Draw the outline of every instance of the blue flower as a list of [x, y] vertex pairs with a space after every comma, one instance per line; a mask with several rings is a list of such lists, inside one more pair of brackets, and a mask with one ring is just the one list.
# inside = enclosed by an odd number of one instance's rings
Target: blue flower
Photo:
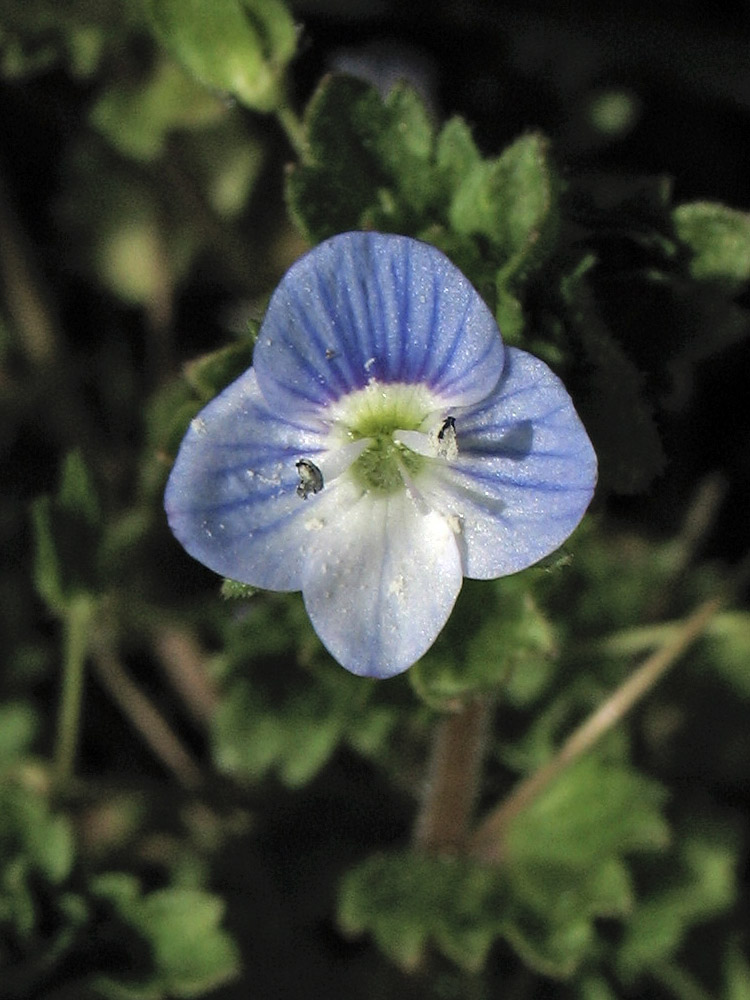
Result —
[[579, 523], [593, 495], [597, 457], [562, 383], [543, 362], [521, 350], [505, 347], [490, 311], [463, 274], [436, 248], [403, 236], [353, 232], [332, 237], [295, 262], [273, 294], [255, 347], [254, 364], [195, 417], [182, 443], [167, 486], [165, 504], [172, 532], [192, 556], [223, 576], [274, 591], [301, 591], [313, 626], [333, 657], [354, 674], [384, 678], [404, 671], [427, 651], [447, 621], [465, 577], [491, 579], [517, 572], [557, 549]]

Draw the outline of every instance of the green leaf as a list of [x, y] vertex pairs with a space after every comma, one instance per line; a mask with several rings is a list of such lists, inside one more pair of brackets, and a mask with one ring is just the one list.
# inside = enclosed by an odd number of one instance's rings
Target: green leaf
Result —
[[31, 939], [41, 918], [38, 886], [46, 884], [46, 892], [50, 894], [52, 886], [59, 886], [69, 875], [74, 861], [74, 841], [71, 829], [66, 817], [52, 813], [46, 800], [35, 792], [20, 785], [9, 783], [0, 785], [0, 923], [13, 928], [14, 933], [23, 939]]
[[35, 711], [29, 703], [20, 701], [0, 703], [0, 773], [4, 771], [12, 764], [27, 752], [36, 735], [39, 725], [39, 720]]
[[583, 871], [595, 872], [599, 864], [628, 852], [664, 848], [669, 841], [669, 832], [661, 813], [666, 794], [661, 787], [623, 764], [610, 763], [597, 754], [590, 754], [570, 768], [550, 785], [515, 822], [508, 836], [508, 854], [516, 864], [533, 867], [555, 861]]
[[531, 134], [519, 138], [496, 159], [476, 162], [454, 194], [449, 215], [452, 226], [458, 233], [484, 235], [493, 245], [500, 264], [503, 280], [521, 281], [533, 267], [537, 267], [552, 248], [557, 233], [559, 181], [550, 157], [548, 140], [539, 134]]
[[295, 52], [297, 35], [294, 23], [285, 5], [279, 0], [214, 0], [209, 5], [200, 0], [144, 0], [155, 33], [169, 51], [205, 86], [231, 94], [248, 107], [261, 111], [273, 111], [283, 98], [281, 82], [286, 65]]
[[310, 242], [315, 243], [339, 232], [358, 228], [363, 212], [372, 203], [376, 190], [388, 182], [388, 177], [373, 148], [373, 137], [382, 126], [385, 115], [384, 108], [377, 92], [362, 81], [343, 76], [332, 76], [325, 79], [313, 95], [305, 110], [304, 125], [309, 153], [304, 162], [295, 166], [288, 174], [286, 191], [289, 208], [295, 222]]
[[184, 372], [185, 378], [204, 404], [209, 401], [251, 366], [252, 360], [253, 338], [247, 338], [228, 345], [213, 352], [195, 359], [185, 366]]
[[675, 843], [673, 864], [661, 866], [650, 893], [642, 900], [629, 919], [617, 958], [619, 975], [627, 982], [632, 982], [636, 977], [674, 957], [690, 929], [727, 909], [736, 898], [739, 839], [734, 828], [690, 817], [690, 827], [680, 830]]
[[444, 857], [439, 858], [413, 853], [373, 856], [348, 873], [342, 882], [339, 896], [338, 919], [343, 931], [349, 935], [372, 934], [379, 947], [392, 961], [405, 970], [413, 970], [422, 962], [428, 942], [458, 965], [469, 971], [479, 970], [485, 961], [505, 909], [502, 875], [494, 869], [484, 868], [466, 859]]
[[501, 690], [511, 703], [521, 705], [534, 700], [543, 689], [551, 675], [556, 647], [554, 630], [534, 600], [528, 575], [517, 575], [495, 582], [466, 581], [455, 610], [446, 628], [434, 646], [409, 672], [408, 677], [414, 689], [428, 704], [440, 709], [445, 709], [473, 694]]
[[142, 896], [137, 881], [122, 872], [99, 877], [92, 885], [92, 892], [113, 904], [120, 918], [146, 939], [151, 946], [153, 967], [151, 973], [138, 981], [123, 982], [111, 977], [100, 977], [93, 983], [97, 994], [110, 1000], [155, 1000], [196, 997], [234, 979], [239, 973], [239, 955], [233, 940], [220, 926], [224, 913], [224, 903], [217, 897], [198, 890], [179, 888], [166, 888]]
[[91, 123], [118, 151], [137, 160], [150, 161], [164, 153], [169, 132], [177, 129], [198, 128], [217, 121], [226, 115], [226, 105], [215, 95], [208, 92], [171, 60], [163, 59], [157, 63], [146, 80], [135, 83], [111, 84], [97, 100], [90, 112]]
[[[256, 781], [274, 771], [286, 786], [297, 788], [311, 781], [350, 733], [352, 742], [363, 746], [388, 734], [381, 707], [370, 720], [368, 704], [376, 685], [341, 670], [322, 648], [314, 634], [300, 599], [260, 594], [246, 606], [247, 613], [227, 630], [225, 651], [216, 662], [222, 685], [221, 698], [212, 723], [212, 751], [218, 769], [240, 781]], [[297, 665], [297, 657], [306, 666], [303, 671]]]
[[452, 197], [454, 191], [462, 184], [469, 173], [481, 164], [481, 156], [477, 148], [469, 127], [461, 117], [453, 117], [445, 124], [437, 137], [435, 149], [436, 181], [445, 189], [446, 198]]
[[222, 581], [220, 592], [222, 597], [228, 600], [239, 599], [247, 599], [255, 595], [259, 590], [247, 584], [236, 581], [227, 578]]
[[719, 203], [695, 202], [678, 206], [674, 209], [673, 218], [678, 237], [691, 248], [690, 272], [697, 280], [717, 282], [730, 291], [737, 292], [750, 281], [750, 214], [729, 208]]
[[634, 896], [631, 879], [623, 858], [626, 854], [665, 848], [669, 833], [661, 813], [665, 793], [659, 786], [621, 765], [613, 765], [592, 754], [564, 773], [512, 823], [503, 853], [513, 905], [506, 917], [502, 932], [528, 964], [544, 975], [570, 976], [595, 946], [596, 939], [595, 920], [601, 917], [624, 917], [633, 908]]
[[728, 611], [714, 617], [708, 627], [704, 641], [705, 657], [713, 669], [729, 683], [739, 696], [750, 699], [750, 613], [745, 611]]
[[603, 321], [586, 274], [595, 262], [587, 257], [563, 284], [563, 294], [569, 305], [572, 336], [577, 340], [590, 368], [588, 394], [578, 400], [580, 412], [598, 455], [600, 485], [620, 493], [635, 493], [643, 491], [664, 468], [665, 457], [651, 407], [646, 398], [643, 377]]

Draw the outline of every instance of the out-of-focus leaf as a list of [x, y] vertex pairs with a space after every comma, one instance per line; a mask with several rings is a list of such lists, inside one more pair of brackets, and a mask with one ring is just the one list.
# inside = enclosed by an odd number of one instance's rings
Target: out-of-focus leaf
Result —
[[727, 909], [734, 901], [737, 889], [738, 839], [736, 831], [728, 826], [700, 823], [693, 826], [691, 819], [691, 828], [680, 829], [674, 848], [677, 864], [671, 864], [654, 882], [651, 892], [641, 901], [627, 922], [625, 934], [617, 956], [618, 972], [628, 984], [642, 974], [675, 956], [690, 929]]
[[90, 121], [118, 151], [137, 160], [151, 161], [163, 153], [168, 135], [172, 130], [198, 128], [217, 121], [227, 114], [226, 105], [216, 96], [208, 92], [171, 60], [163, 59], [157, 63], [149, 77], [142, 82], [110, 85], [97, 100], [90, 112]]
[[273, 111], [283, 98], [282, 81], [286, 66], [296, 50], [297, 32], [289, 11], [281, 0], [213, 0], [209, 5], [197, 0], [146, 0], [145, 6], [155, 33], [169, 51], [200, 81], [212, 90], [231, 94], [248, 107], [261, 111]]
[[36, 712], [30, 703], [20, 701], [0, 703], [0, 773], [13, 763], [28, 750], [38, 730], [39, 722]]
[[93, 894], [110, 902], [122, 920], [133, 927], [151, 945], [153, 969], [141, 977], [131, 976], [125, 981], [105, 976], [97, 977], [93, 984], [96, 994], [108, 1000], [161, 1000], [196, 997], [234, 979], [239, 971], [239, 956], [233, 940], [220, 926], [224, 915], [224, 903], [217, 897], [201, 891], [181, 888], [166, 888], [142, 895], [137, 880], [123, 873], [113, 873], [97, 877], [92, 884]]
[[750, 281], [750, 214], [732, 209], [719, 203], [703, 202], [695, 202], [677, 206], [672, 213], [678, 237], [691, 248], [693, 254], [690, 264], [690, 273], [699, 281], [713, 281], [721, 284], [729, 291], [737, 292]]
[[37, 591], [53, 611], [60, 614], [75, 596], [85, 591], [95, 591], [97, 584], [96, 554], [100, 533], [100, 506], [92, 478], [80, 452], [74, 450], [64, 461], [56, 497], [42, 496], [33, 501], [31, 512], [35, 543], [34, 576]]

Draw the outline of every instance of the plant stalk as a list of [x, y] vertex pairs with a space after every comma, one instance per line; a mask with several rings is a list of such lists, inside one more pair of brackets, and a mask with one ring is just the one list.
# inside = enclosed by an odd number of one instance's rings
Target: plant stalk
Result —
[[497, 863], [502, 860], [505, 836], [514, 819], [527, 808], [556, 778], [596, 744], [604, 734], [621, 721], [633, 707], [657, 682], [679, 658], [703, 633], [707, 625], [724, 603], [719, 595], [699, 605], [675, 633], [671, 641], [648, 657], [614, 693], [575, 730], [549, 762], [517, 785], [510, 795], [483, 820], [470, 838], [468, 845], [470, 853], [485, 862]]
[[69, 783], [73, 773], [79, 735], [83, 696], [86, 658], [89, 650], [90, 628], [95, 606], [94, 600], [87, 594], [78, 594], [69, 602], [64, 621], [64, 656], [62, 685], [58, 715], [57, 732], [53, 766], [53, 782], [58, 789], [64, 789]]
[[421, 851], [435, 854], [444, 853], [460, 853], [466, 845], [478, 792], [481, 770], [491, 714], [491, 704], [485, 699], [475, 699], [464, 705], [460, 711], [444, 716], [439, 722], [434, 736], [424, 796], [414, 829], [414, 846]]

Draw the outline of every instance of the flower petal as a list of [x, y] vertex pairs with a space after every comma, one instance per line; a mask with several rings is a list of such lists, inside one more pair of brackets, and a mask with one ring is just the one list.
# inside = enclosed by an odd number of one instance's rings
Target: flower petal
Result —
[[336, 235], [313, 249], [291, 267], [272, 296], [255, 351], [254, 363], [262, 393], [286, 412], [307, 413], [373, 381], [422, 383], [441, 396], [452, 406], [468, 405], [484, 398], [499, 380], [504, 360], [502, 341], [494, 319], [477, 292], [446, 256], [435, 248], [407, 237], [360, 232]]
[[591, 501], [596, 481], [597, 459], [585, 430], [562, 383], [542, 361], [518, 349], [508, 347], [505, 371], [496, 389], [486, 401], [455, 415], [459, 455], [452, 463], [434, 463], [431, 475], [418, 483], [421, 492], [431, 507], [459, 518], [461, 529], [459, 540], [466, 577], [482, 579], [496, 578], [528, 567], [560, 546], [578, 524]]
[[323, 432], [311, 421], [289, 421], [270, 411], [261, 397], [254, 372], [251, 368], [208, 404], [192, 422], [180, 448], [166, 488], [165, 507], [172, 532], [191, 555], [219, 574], [259, 587], [275, 590], [300, 590], [303, 581], [300, 551], [305, 535], [305, 525], [322, 504], [329, 504], [336, 490], [330, 488], [304, 501], [296, 492], [299, 478], [295, 462], [301, 458], [315, 459], [325, 446]]
[[308, 568], [303, 585], [304, 600], [314, 628], [333, 656], [350, 671], [361, 676], [386, 677], [401, 673], [423, 655], [436, 638], [450, 614], [462, 582], [461, 562], [455, 537], [444, 517], [432, 511], [422, 512], [405, 492], [379, 497], [357, 491], [353, 484], [347, 484], [349, 495], [343, 504], [341, 489], [338, 508], [329, 508], [331, 519], [310, 543]]

